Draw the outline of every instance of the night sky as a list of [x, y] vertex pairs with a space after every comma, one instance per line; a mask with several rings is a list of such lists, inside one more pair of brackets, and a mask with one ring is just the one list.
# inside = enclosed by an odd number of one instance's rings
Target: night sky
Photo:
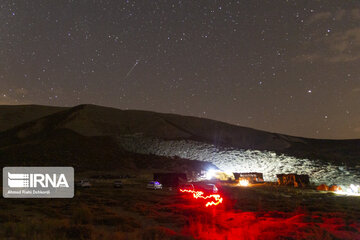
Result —
[[69, 106], [88, 103], [126, 109], [138, 109], [203, 117], [268, 131], [315, 138], [360, 138], [360, 3], [356, 1], [255, 1], [201, 1], [132, 0], [96, 1], [38, 1], [34, 0], [2, 1], [0, 7], [0, 104], [35, 104]]

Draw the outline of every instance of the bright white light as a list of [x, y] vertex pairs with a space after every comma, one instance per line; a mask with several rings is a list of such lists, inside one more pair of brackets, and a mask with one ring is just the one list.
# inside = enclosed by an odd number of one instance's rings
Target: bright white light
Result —
[[214, 176], [215, 178], [215, 173], [218, 171], [214, 169], [209, 169], [206, 174], [206, 179], [209, 180], [213, 178]]
[[351, 184], [350, 187], [351, 192], [355, 193], [359, 193], [360, 189], [360, 185], [357, 185]]
[[348, 187], [344, 187], [342, 188], [346, 190], [343, 190], [337, 191], [334, 193], [338, 194], [352, 196], [360, 196], [360, 185], [356, 185], [352, 184]]
[[340, 190], [342, 191], [335, 191], [336, 194], [344, 195], [351, 196], [360, 196], [360, 194], [358, 193], [351, 193], [347, 192]]
[[242, 179], [240, 180], [238, 185], [241, 186], [249, 186], [249, 181], [246, 179]]

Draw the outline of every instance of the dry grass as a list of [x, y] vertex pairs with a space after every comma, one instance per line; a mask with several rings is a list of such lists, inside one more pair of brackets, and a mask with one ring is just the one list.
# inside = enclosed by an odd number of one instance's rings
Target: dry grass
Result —
[[225, 199], [224, 204], [213, 209], [204, 208], [202, 204], [180, 195], [176, 192], [167, 190], [155, 191], [145, 189], [146, 180], [141, 179], [130, 179], [123, 189], [113, 189], [110, 180], [94, 182], [94, 188], [77, 190], [74, 199], [0, 199], [0, 239], [140, 239], [318, 239], [355, 239], [360, 237], [360, 198], [338, 197], [332, 194], [323, 194], [309, 189], [303, 190], [270, 186], [263, 186], [247, 188], [232, 187], [224, 185], [222, 189]]

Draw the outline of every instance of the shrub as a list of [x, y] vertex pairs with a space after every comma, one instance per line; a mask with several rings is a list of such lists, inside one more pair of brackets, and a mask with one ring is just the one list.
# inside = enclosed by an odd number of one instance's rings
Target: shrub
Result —
[[93, 218], [92, 214], [90, 210], [87, 206], [83, 205], [80, 205], [79, 207], [75, 209], [72, 220], [74, 224], [86, 224], [91, 223]]
[[194, 239], [186, 236], [180, 235], [172, 230], [161, 226], [156, 226], [158, 227], [152, 227], [145, 230], [142, 234], [142, 235], [141, 239], [146, 240], [179, 240]]

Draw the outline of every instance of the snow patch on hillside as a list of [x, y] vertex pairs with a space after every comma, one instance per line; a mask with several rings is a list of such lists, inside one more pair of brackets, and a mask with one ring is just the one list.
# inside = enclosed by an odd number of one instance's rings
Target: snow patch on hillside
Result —
[[129, 136], [121, 136], [119, 140], [120, 145], [128, 151], [145, 154], [152, 154], [170, 157], [176, 156], [192, 160], [197, 160], [211, 162], [223, 171], [236, 172], [260, 172], [264, 174], [264, 181], [276, 181], [276, 175], [281, 173], [285, 174], [289, 173], [308, 174], [312, 182], [316, 184], [331, 184], [348, 185], [352, 183], [360, 183], [360, 169], [351, 169], [344, 166], [337, 166], [322, 162], [306, 159], [302, 159], [284, 155], [279, 155], [273, 152], [269, 151], [248, 150], [227, 148], [219, 148], [213, 145], [189, 140], [168, 141], [157, 139]]

